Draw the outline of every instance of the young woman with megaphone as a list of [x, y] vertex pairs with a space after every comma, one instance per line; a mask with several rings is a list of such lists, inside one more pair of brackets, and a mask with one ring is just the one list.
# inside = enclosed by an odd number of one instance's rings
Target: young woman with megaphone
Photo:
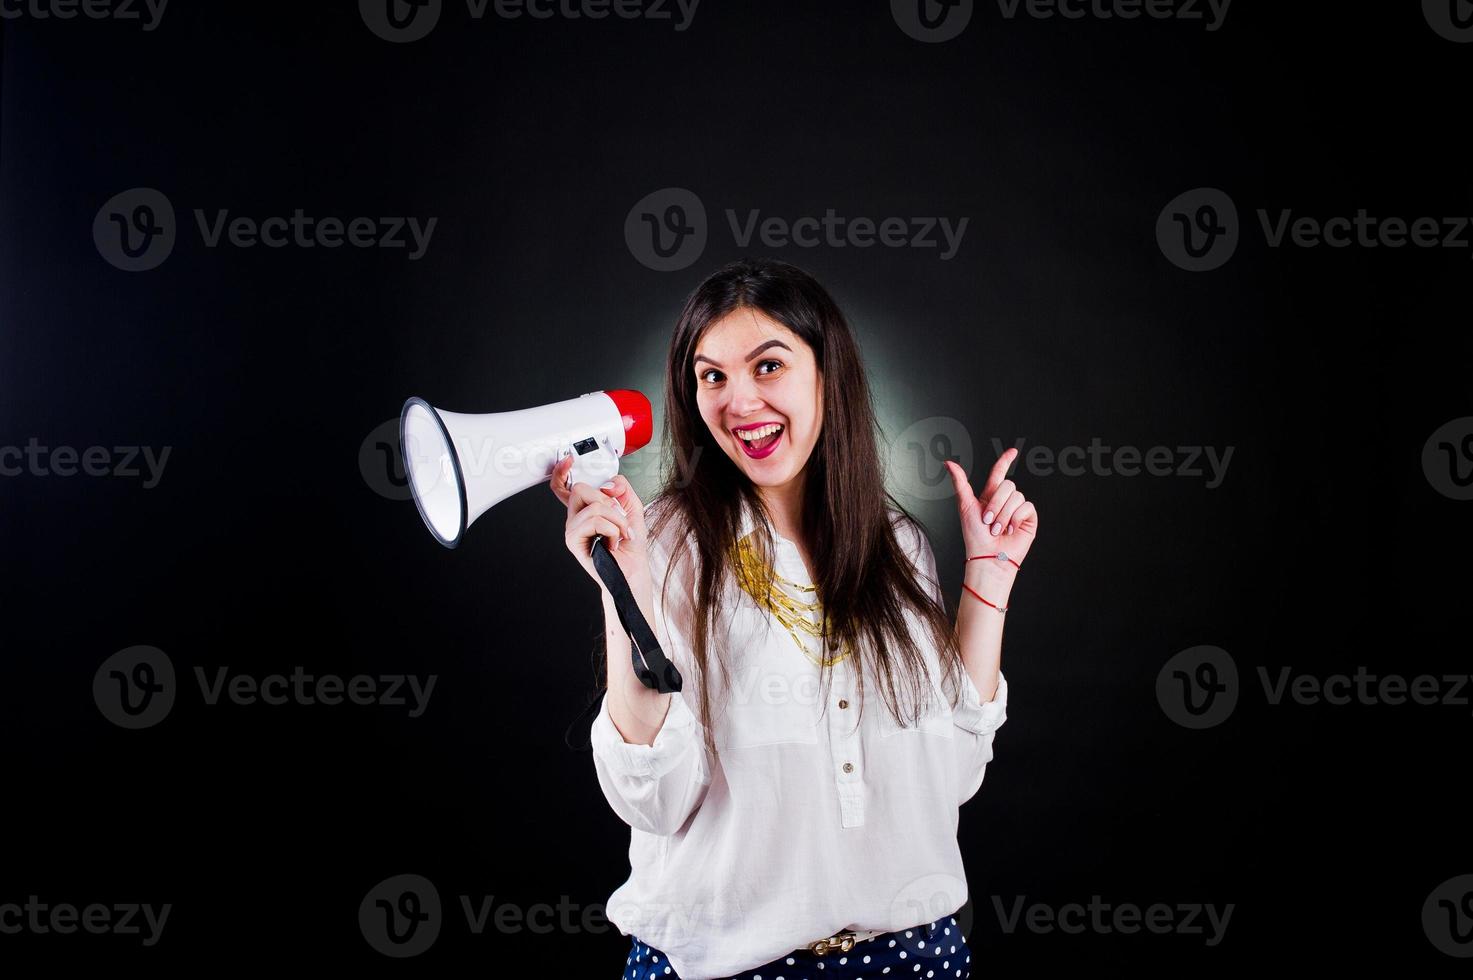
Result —
[[[847, 321], [825, 289], [801, 269], [771, 260], [741, 260], [718, 270], [693, 291], [676, 325], [667, 364], [665, 459], [691, 463], [645, 506], [622, 474], [603, 487], [565, 483], [572, 458], [558, 464], [549, 485], [567, 509], [565, 544], [602, 589], [607, 627], [607, 687], [590, 736], [597, 777], [611, 807], [631, 828], [631, 876], [610, 896], [605, 914], [632, 942], [623, 976], [697, 980], [719, 977], [827, 980], [895, 974], [963, 978], [971, 975], [971, 954], [956, 916], [969, 896], [956, 831], [959, 807], [978, 791], [1006, 712], [1007, 683], [1000, 670], [1001, 640], [1010, 587], [1037, 534], [1038, 511], [1005, 476], [1017, 450], [1003, 452], [977, 496], [961, 467], [948, 460], [968, 559], [955, 624], [946, 609], [927, 532], [886, 492], [866, 372]], [[646, 687], [633, 673], [629, 638], [590, 557], [594, 536], [603, 536], [661, 646], [686, 683], [672, 694]]]

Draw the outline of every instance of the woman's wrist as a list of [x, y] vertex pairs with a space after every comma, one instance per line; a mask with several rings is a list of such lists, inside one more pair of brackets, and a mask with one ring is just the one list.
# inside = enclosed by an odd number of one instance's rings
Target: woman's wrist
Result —
[[965, 584], [991, 601], [1004, 606], [1017, 576], [1018, 570], [1009, 564], [980, 560], [973, 562], [969, 562], [963, 580]]

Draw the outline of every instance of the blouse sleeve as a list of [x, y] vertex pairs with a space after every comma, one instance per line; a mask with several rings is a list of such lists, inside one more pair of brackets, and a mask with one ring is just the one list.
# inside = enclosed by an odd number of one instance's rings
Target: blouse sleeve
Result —
[[[998, 686], [992, 700], [982, 703], [978, 689], [968, 673], [962, 670], [962, 701], [953, 713], [955, 769], [958, 789], [957, 805], [964, 804], [976, 794], [982, 784], [987, 764], [992, 761], [995, 732], [1006, 720], [1007, 682], [1003, 672], [999, 670]], [[913, 526], [910, 533], [914, 536], [912, 560], [921, 576], [921, 584], [945, 607], [938, 578], [933, 548], [922, 529]]]
[[[710, 769], [704, 744], [704, 730], [685, 698], [695, 696], [691, 671], [692, 656], [681, 627], [670, 622], [665, 599], [661, 588], [666, 564], [663, 549], [652, 540], [650, 558], [654, 628], [664, 653], [682, 673], [683, 689], [670, 695], [669, 709], [652, 745], [626, 742], [611, 719], [606, 692], [591, 728], [590, 741], [597, 776], [604, 795], [617, 815], [634, 830], [662, 836], [675, 834], [699, 807], [710, 783]], [[689, 609], [687, 603], [676, 603], [681, 612]]]

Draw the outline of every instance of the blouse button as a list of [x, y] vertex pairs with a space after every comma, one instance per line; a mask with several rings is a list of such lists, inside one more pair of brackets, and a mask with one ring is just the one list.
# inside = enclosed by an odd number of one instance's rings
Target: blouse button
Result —
[[845, 709], [848, 707], [848, 703], [847, 699], [841, 699], [839, 702], [839, 706], [841, 709]]
[[843, 766], [843, 770], [845, 773], [849, 773], [853, 771], [853, 764], [849, 762], [845, 762]]

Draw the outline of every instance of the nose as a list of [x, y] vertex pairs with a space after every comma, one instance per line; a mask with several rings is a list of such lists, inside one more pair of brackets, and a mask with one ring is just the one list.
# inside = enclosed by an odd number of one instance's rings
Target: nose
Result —
[[727, 409], [734, 425], [751, 418], [765, 406], [765, 402], [758, 392], [755, 381], [744, 377], [730, 380], [728, 384], [728, 398]]

